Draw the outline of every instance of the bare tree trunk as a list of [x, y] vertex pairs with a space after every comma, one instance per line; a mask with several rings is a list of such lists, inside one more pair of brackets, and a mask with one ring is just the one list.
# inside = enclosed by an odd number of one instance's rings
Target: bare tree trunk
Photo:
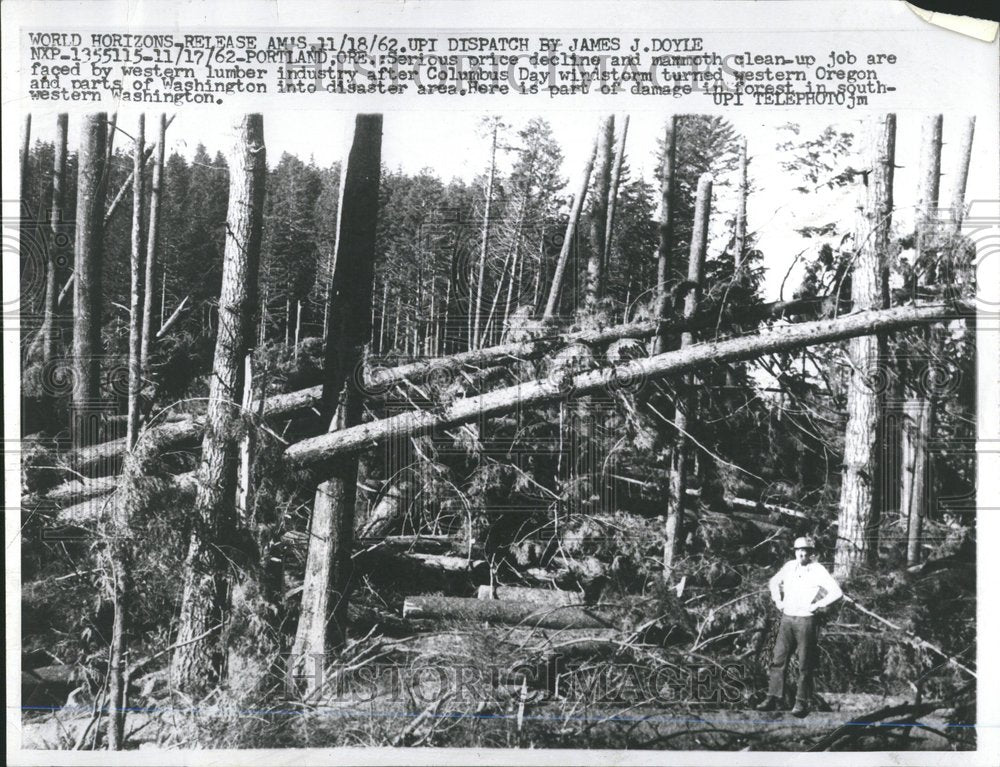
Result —
[[[107, 732], [108, 748], [114, 752], [124, 748], [125, 713], [127, 702], [125, 659], [129, 600], [130, 558], [125, 539], [129, 531], [129, 503], [132, 499], [128, 498], [124, 504], [119, 498], [119, 508], [113, 510], [114, 520], [110, 546], [112, 599], [114, 608], [114, 617], [109, 666], [109, 715]], [[144, 163], [145, 117], [140, 112], [134, 141], [133, 196], [133, 213], [131, 238], [128, 382], [127, 444], [130, 451], [134, 450], [138, 436], [139, 416], [139, 394], [141, 387], [140, 353], [142, 344], [143, 268]]]
[[[112, 113], [108, 121], [108, 136], [106, 152], [106, 163], [109, 168], [114, 159], [114, 146], [117, 133], [117, 125], [118, 115], [117, 111]], [[130, 176], [123, 185], [123, 190], [128, 187], [131, 181], [132, 177]], [[107, 220], [104, 225], [107, 226]]]
[[918, 564], [921, 559], [922, 525], [929, 494], [927, 486], [929, 478], [928, 444], [931, 436], [934, 414], [934, 403], [928, 394], [923, 397], [908, 398], [904, 405], [905, 431], [909, 454], [904, 453], [910, 460], [903, 467], [901, 502], [907, 510], [907, 550], [906, 563], [908, 567]]
[[[162, 191], [162, 181], [165, 153], [166, 114], [161, 113], [159, 120], [156, 154], [152, 171], [146, 258], [142, 340], [140, 359], [141, 378], [144, 382], [149, 380], [149, 361], [150, 347], [153, 339], [152, 322], [154, 311], [154, 304], [157, 258], [157, 241], [159, 234], [160, 206]], [[162, 305], [161, 307], [161, 326], [162, 324]]]
[[[381, 158], [382, 116], [377, 114], [357, 115], [352, 149], [344, 167], [338, 219], [337, 253], [333, 282], [329, 338], [324, 361], [323, 414], [331, 419], [331, 432], [355, 426], [362, 421], [362, 397], [355, 372], [363, 361], [364, 347], [371, 335], [370, 312], [372, 301]], [[357, 453], [333, 463], [329, 479], [317, 488], [310, 526], [310, 539], [302, 595], [302, 605], [292, 653], [292, 664], [323, 657], [328, 651], [343, 644], [347, 636], [347, 614], [353, 571], [352, 556], [358, 464]], [[311, 691], [320, 680], [313, 676], [305, 684]]]
[[[928, 452], [928, 441], [933, 431], [934, 409], [929, 388], [925, 392], [922, 385], [928, 379], [922, 373], [929, 368], [930, 358], [917, 366], [923, 370], [916, 371], [916, 380], [903, 381], [904, 398], [899, 443], [901, 459], [900, 476], [892, 477], [893, 485], [900, 487], [900, 512], [907, 520], [908, 537], [906, 566], [918, 565], [921, 552], [920, 543], [923, 517], [928, 498], [927, 474]], [[918, 275], [927, 268], [927, 282], [934, 282], [935, 271], [929, 263], [933, 257], [929, 248], [935, 232], [940, 188], [940, 170], [943, 116], [939, 114], [926, 117], [923, 126], [919, 176], [920, 180], [919, 195], [916, 214], [916, 239], [915, 271]], [[923, 343], [925, 355], [933, 357], [940, 347], [934, 327], [921, 329], [916, 335]]]
[[481, 345], [480, 330], [482, 299], [484, 287], [486, 258], [488, 253], [489, 240], [492, 220], [491, 220], [497, 141], [499, 123], [495, 121], [493, 127], [492, 133], [491, 154], [482, 231], [482, 239], [476, 289], [476, 297], [473, 312], [473, 327], [471, 339], [471, 348], [477, 348]]
[[744, 261], [746, 252], [747, 208], [748, 182], [748, 174], [747, 141], [745, 137], [740, 141], [739, 154], [739, 177], [737, 195], [737, 208], [734, 237], [734, 260], [737, 273], [739, 273]]
[[969, 117], [964, 119], [962, 134], [960, 140], [957, 167], [955, 174], [950, 207], [953, 227], [956, 233], [960, 231], [965, 211], [965, 193], [971, 157], [971, 152], [975, 128], [975, 117]]
[[296, 302], [296, 315], [294, 337], [294, 348], [293, 357], [294, 361], [298, 361], [299, 348], [301, 328], [302, 303], [299, 298]]
[[595, 171], [595, 184], [590, 213], [590, 239], [591, 251], [587, 266], [587, 278], [585, 292], [585, 310], [592, 312], [604, 294], [605, 271], [604, 264], [604, 257], [607, 233], [608, 202], [611, 184], [611, 169], [613, 161], [614, 128], [614, 115], [609, 115], [603, 119], [598, 135]]
[[47, 263], [45, 297], [43, 320], [40, 332], [43, 363], [47, 365], [52, 363], [57, 353], [57, 339], [63, 329], [57, 300], [60, 285], [64, 282], [68, 273], [66, 247], [61, 241], [65, 238], [63, 233], [66, 180], [68, 113], [60, 113], [57, 118], [57, 127], [54, 148], [54, 160], [50, 217], [50, 237], [47, 250]]
[[229, 598], [228, 563], [220, 556], [219, 545], [227, 542], [234, 522], [235, 486], [239, 449], [235, 425], [239, 418], [238, 404], [242, 399], [244, 380], [244, 361], [252, 339], [256, 307], [264, 193], [267, 170], [262, 116], [258, 114], [243, 115], [234, 127], [236, 141], [229, 166], [230, 182], [226, 240], [214, 369], [210, 385], [208, 409], [189, 548], [184, 567], [184, 586], [178, 625], [178, 646], [174, 652], [170, 672], [174, 686], [190, 694], [206, 691], [224, 677], [225, 648], [217, 628], [226, 622]]
[[502, 333], [509, 320], [515, 293], [515, 281], [517, 284], [517, 291], [520, 291], [520, 278], [523, 267], [523, 260], [520, 256], [520, 249], [523, 232], [523, 226], [526, 210], [530, 195], [530, 169], [529, 172], [529, 180], [525, 185], [517, 219], [515, 235], [513, 246], [513, 256], [501, 328], [501, 342], [503, 338]]
[[[661, 204], [658, 247], [657, 252], [657, 287], [655, 316], [662, 321], [668, 317], [669, 303], [668, 285], [673, 231], [673, 203], [675, 166], [677, 118], [673, 115], [666, 123], [664, 143], [664, 158], [661, 174]], [[665, 324], [658, 334], [652, 347], [653, 354], [659, 354], [667, 351], [667, 334]]]
[[[670, 494], [668, 501], [665, 534], [664, 563], [664, 574], [667, 579], [671, 577], [678, 558], [683, 552], [686, 533], [684, 523], [684, 507], [689, 459], [686, 434], [693, 419], [696, 399], [693, 391], [694, 381], [692, 374], [687, 374], [680, 384], [677, 406], [674, 419], [675, 435], [671, 456]], [[691, 284], [685, 298], [684, 319], [694, 318], [700, 297], [702, 276], [707, 246], [708, 226], [711, 212], [712, 176], [706, 173], [701, 176], [698, 184], [689, 260], [688, 280]], [[693, 334], [686, 330], [681, 337], [681, 349], [693, 344]]]
[[627, 135], [629, 124], [629, 116], [625, 115], [622, 124], [622, 128], [618, 143], [611, 175], [611, 183], [609, 191], [607, 206], [607, 220], [605, 228], [606, 233], [603, 254], [603, 261], [605, 272], [610, 261], [610, 257], [617, 203]]
[[[882, 388], [878, 380], [884, 376], [885, 340], [883, 334], [854, 338], [847, 347], [852, 369], [849, 379], [844, 463], [838, 521], [839, 530], [835, 554], [835, 576], [846, 579], [861, 568], [875, 563], [878, 553], [878, 539], [882, 501], [880, 494], [882, 471]], [[852, 299], [856, 309], [862, 311], [886, 306], [885, 264], [883, 260], [889, 248], [891, 222], [895, 132], [895, 114], [872, 116], [866, 125], [863, 144], [867, 169], [861, 216], [856, 237], [856, 253], [852, 275]]]
[[133, 212], [131, 241], [130, 278], [129, 362], [127, 441], [130, 450], [135, 446], [139, 425], [139, 402], [142, 385], [141, 350], [143, 343], [142, 332], [145, 324], [143, 319], [144, 269], [143, 257], [144, 201], [144, 165], [143, 156], [145, 140], [145, 116], [140, 112], [135, 140], [133, 179]]
[[22, 144], [20, 154], [20, 197], [22, 206], [27, 203], [28, 194], [28, 190], [30, 186], [30, 145], [32, 116], [29, 112], [24, 118], [22, 137]]
[[543, 315], [544, 319], [550, 319], [554, 316], [557, 309], [571, 249], [574, 243], [581, 213], [587, 194], [590, 178], [594, 166], [599, 141], [595, 139], [593, 149], [585, 166], [575, 198], [569, 215], [564, 238], [562, 242], [547, 301]]
[[102, 310], [103, 228], [103, 209], [106, 173], [107, 114], [102, 112], [82, 117], [80, 145], [78, 156], [78, 172], [75, 243], [74, 248], [75, 273], [74, 288], [74, 330], [73, 347], [74, 381], [72, 404], [72, 429], [74, 446], [80, 447], [97, 441], [100, 430], [100, 370]]
[[377, 347], [377, 353], [381, 354], [383, 350], [386, 324], [386, 317], [388, 305], [388, 281], [384, 280], [381, 307], [381, 313], [379, 325], [379, 331]]

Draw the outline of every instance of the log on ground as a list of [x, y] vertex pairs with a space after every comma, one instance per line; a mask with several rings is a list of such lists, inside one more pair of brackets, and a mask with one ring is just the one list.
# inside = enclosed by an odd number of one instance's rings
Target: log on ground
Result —
[[480, 623], [487, 622], [496, 624], [558, 629], [611, 628], [615, 623], [609, 612], [577, 605], [559, 606], [542, 606], [495, 600], [483, 600], [454, 597], [422, 596], [405, 598], [403, 610], [403, 618], [459, 621]]

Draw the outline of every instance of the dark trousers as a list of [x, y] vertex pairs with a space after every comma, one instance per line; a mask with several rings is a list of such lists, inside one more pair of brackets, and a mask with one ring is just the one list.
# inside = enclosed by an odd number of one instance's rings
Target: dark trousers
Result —
[[813, 681], [817, 657], [817, 622], [814, 616], [800, 617], [783, 616], [779, 628], [769, 675], [768, 695], [782, 699], [786, 669], [792, 652], [796, 649], [799, 663], [799, 673], [796, 700], [808, 703], [813, 694]]

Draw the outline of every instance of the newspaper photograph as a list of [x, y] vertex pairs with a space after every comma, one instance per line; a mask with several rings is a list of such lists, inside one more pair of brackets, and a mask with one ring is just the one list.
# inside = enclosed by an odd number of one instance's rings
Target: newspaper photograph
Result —
[[770, 764], [821, 757], [830, 764], [995, 764], [1000, 755], [996, 598], [1000, 457], [1000, 75], [996, 23], [932, 17], [899, 0], [619, 2], [60, 2], [20, 0], [3, 4], [3, 279], [7, 759], [10, 764], [673, 764]]

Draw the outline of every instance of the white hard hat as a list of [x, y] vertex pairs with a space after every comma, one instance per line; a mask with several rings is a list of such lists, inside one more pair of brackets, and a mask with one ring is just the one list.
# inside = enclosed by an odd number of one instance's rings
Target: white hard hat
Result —
[[794, 542], [794, 549], [816, 549], [815, 539], [811, 536], [807, 535], [796, 538]]

